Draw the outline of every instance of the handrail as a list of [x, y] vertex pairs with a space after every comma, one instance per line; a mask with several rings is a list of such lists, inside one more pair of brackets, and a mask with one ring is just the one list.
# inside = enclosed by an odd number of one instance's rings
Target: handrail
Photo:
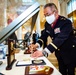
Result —
[[[0, 43], [1, 43], [7, 38], [20, 27], [28, 20], [33, 16], [36, 18], [34, 18], [35, 20], [33, 21], [36, 21], [37, 16], [40, 9], [39, 6], [40, 6], [38, 2], [35, 3], [27, 9], [19, 16], [5, 28], [0, 32]], [[36, 22], [32, 23], [33, 24]]]

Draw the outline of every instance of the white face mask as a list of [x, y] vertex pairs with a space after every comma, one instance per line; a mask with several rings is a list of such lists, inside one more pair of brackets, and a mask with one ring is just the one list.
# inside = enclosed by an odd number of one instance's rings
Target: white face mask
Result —
[[53, 14], [51, 15], [46, 17], [46, 21], [50, 24], [52, 24], [55, 20], [55, 15]]

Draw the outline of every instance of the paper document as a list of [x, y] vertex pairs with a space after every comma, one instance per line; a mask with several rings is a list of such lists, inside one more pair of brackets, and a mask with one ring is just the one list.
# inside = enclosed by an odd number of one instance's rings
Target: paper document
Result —
[[18, 64], [19, 65], [23, 65], [32, 64], [32, 62], [30, 61], [18, 61], [17, 65]]
[[28, 59], [24, 59], [26, 60], [21, 60], [17, 62], [16, 66], [24, 66], [31, 65], [32, 64], [32, 60]]

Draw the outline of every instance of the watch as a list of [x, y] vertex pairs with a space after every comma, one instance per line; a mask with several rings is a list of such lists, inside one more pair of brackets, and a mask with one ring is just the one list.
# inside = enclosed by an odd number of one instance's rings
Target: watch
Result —
[[42, 53], [45, 57], [48, 57], [48, 53], [47, 52], [43, 50]]

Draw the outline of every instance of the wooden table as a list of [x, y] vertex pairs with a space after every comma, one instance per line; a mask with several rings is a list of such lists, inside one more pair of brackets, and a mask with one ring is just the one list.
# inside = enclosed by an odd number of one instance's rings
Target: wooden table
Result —
[[[24, 51], [21, 50], [20, 53], [16, 54], [15, 56], [17, 60], [14, 64], [11, 70], [6, 70], [7, 60], [8, 59], [3, 59], [3, 61], [2, 59], [3, 63], [0, 67], [0, 72], [6, 75], [24, 75], [25, 67], [26, 66], [22, 66], [18, 67], [16, 65], [17, 61], [19, 61], [26, 58], [30, 57], [32, 61], [34, 59], [32, 58], [31, 58], [29, 54], [24, 54]], [[40, 57], [36, 59], [42, 59], [47, 63], [45, 64], [53, 68], [54, 70], [52, 74], [50, 75], [62, 75], [52, 64], [47, 58], [43, 56], [44, 57]]]

